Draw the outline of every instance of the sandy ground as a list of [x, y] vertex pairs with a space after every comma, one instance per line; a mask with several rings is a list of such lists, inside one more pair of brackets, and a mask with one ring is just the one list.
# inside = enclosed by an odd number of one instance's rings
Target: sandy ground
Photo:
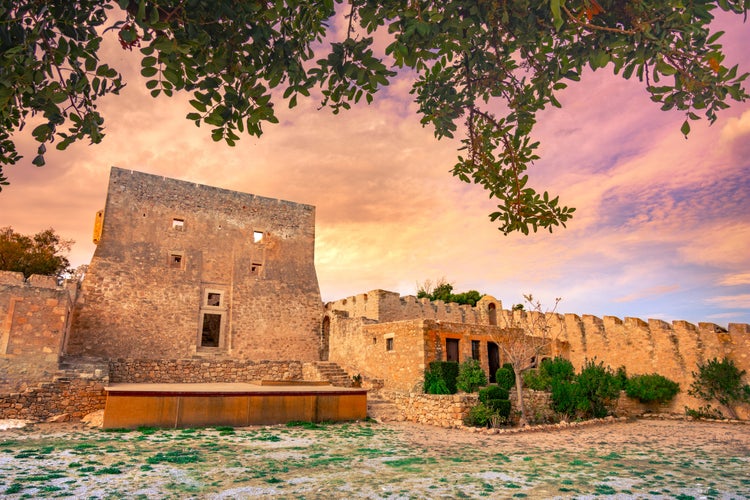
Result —
[[589, 425], [558, 430], [489, 434], [404, 423], [350, 423], [305, 427], [272, 426], [236, 429], [140, 430], [123, 433], [102, 431], [79, 422], [37, 423], [20, 429], [17, 422], [0, 422], [0, 466], [0, 497], [15, 498], [291, 498], [355, 498], [378, 499], [446, 498], [558, 498], [739, 499], [750, 498], [750, 424], [655, 419]]

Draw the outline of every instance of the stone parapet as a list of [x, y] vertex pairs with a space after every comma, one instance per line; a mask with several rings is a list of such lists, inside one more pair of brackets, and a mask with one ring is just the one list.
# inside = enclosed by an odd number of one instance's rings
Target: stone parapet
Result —
[[194, 359], [164, 360], [138, 359], [117, 359], [109, 361], [111, 383], [201, 383], [230, 382], [248, 382], [262, 380], [303, 380], [303, 363], [298, 361], [259, 361]]

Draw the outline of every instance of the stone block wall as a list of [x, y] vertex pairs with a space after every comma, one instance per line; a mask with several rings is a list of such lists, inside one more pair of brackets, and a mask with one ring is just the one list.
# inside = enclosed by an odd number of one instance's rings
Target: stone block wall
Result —
[[20, 419], [38, 421], [59, 415], [66, 414], [73, 418], [79, 419], [87, 414], [104, 408], [106, 399], [103, 381], [86, 379], [67, 379], [63, 378], [20, 392], [7, 394], [0, 396], [0, 419]]
[[333, 317], [331, 324], [331, 349], [329, 353], [329, 360], [338, 364], [349, 373], [358, 373], [367, 379], [383, 379], [385, 389], [392, 390], [410, 391], [414, 389], [415, 384], [421, 384], [425, 367], [426, 332], [424, 322], [420, 320], [406, 321], [379, 324], [359, 318]]
[[[320, 293], [314, 266], [314, 207], [120, 169], [112, 168], [100, 239], [82, 286], [81, 298], [76, 304], [68, 350], [69, 354], [114, 359], [124, 357], [138, 359], [183, 359], [202, 352], [247, 360], [318, 360], [322, 314]], [[205, 324], [212, 333], [207, 338], [204, 332]]]
[[197, 383], [248, 382], [264, 380], [282, 380], [286, 381], [303, 380], [302, 361], [262, 361], [258, 362], [235, 360], [207, 360], [193, 359], [171, 360], [131, 359], [116, 359], [109, 362], [109, 380], [113, 383]]
[[23, 389], [49, 379], [57, 370], [58, 361], [65, 345], [69, 317], [76, 291], [75, 286], [68, 287], [58, 286], [55, 277], [34, 275], [25, 281], [22, 273], [0, 271], [0, 387], [6, 391]]

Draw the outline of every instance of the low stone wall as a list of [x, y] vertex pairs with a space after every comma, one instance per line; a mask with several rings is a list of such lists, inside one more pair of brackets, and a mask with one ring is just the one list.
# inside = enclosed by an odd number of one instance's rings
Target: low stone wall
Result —
[[111, 383], [191, 383], [246, 382], [262, 380], [304, 380], [302, 362], [298, 361], [257, 361], [184, 359], [178, 360], [117, 359], [109, 362], [110, 371], [109, 375]]
[[79, 419], [91, 412], [104, 408], [106, 397], [103, 389], [106, 382], [102, 380], [80, 379], [71, 379], [61, 378], [49, 383], [44, 383], [19, 393], [12, 393], [0, 396], [0, 419], [21, 419], [39, 421], [66, 414], [71, 418]]
[[[428, 394], [379, 391], [380, 396], [390, 401], [395, 405], [396, 413], [388, 418], [394, 420], [403, 420], [440, 427], [455, 428], [464, 426], [464, 420], [471, 408], [478, 403], [478, 394], [432, 395]], [[530, 424], [535, 425], [558, 423], [560, 417], [551, 409], [551, 396], [550, 392], [524, 389], [523, 394], [525, 410]], [[613, 408], [615, 414], [622, 417], [639, 416], [648, 413], [667, 413], [666, 409], [670, 405], [648, 405], [629, 398], [623, 392]], [[511, 421], [517, 425], [520, 417], [518, 409], [516, 393], [514, 389], [510, 392], [511, 408]]]
[[417, 423], [449, 428], [463, 426], [463, 420], [471, 408], [478, 403], [478, 395], [474, 394], [435, 395], [414, 393], [388, 392], [380, 391], [380, 395], [389, 400], [396, 406], [400, 415], [393, 416], [398, 420], [402, 419]]

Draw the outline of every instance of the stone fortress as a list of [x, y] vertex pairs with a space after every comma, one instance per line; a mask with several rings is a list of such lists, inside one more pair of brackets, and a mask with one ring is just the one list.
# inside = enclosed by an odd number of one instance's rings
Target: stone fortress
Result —
[[[408, 415], [403, 398], [420, 392], [424, 371], [430, 361], [478, 359], [489, 376], [505, 361], [497, 343], [511, 316], [523, 323], [531, 313], [503, 310], [501, 301], [486, 295], [472, 308], [376, 290], [323, 305], [314, 266], [314, 207], [211, 187], [113, 167], [104, 210], [97, 214], [94, 235], [97, 248], [82, 284], [58, 284], [54, 278], [33, 276], [26, 281], [20, 273], [0, 272], [0, 418], [46, 419], [60, 414], [75, 418], [104, 407], [104, 386], [118, 382], [142, 383], [243, 382], [258, 380], [310, 381], [327, 380], [334, 385], [349, 386], [358, 374], [376, 400], [380, 395], [398, 403], [391, 411]], [[728, 356], [742, 369], [750, 371], [750, 324], [730, 324], [727, 330], [711, 323], [666, 322], [657, 320], [553, 314], [547, 319], [556, 338], [548, 355], [563, 355], [579, 369], [586, 359], [598, 359], [614, 368], [624, 366], [629, 375], [657, 372], [680, 383], [682, 391], [665, 411], [682, 412], [684, 405], [701, 406], [686, 394], [698, 362]], [[747, 407], [740, 414], [750, 419]]]

